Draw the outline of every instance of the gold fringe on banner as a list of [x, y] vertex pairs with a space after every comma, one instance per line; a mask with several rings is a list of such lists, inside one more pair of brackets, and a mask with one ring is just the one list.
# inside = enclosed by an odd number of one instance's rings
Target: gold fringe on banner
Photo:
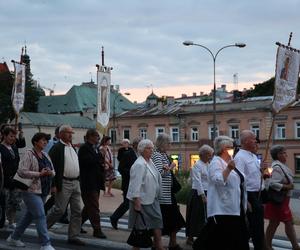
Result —
[[107, 127], [103, 127], [100, 123], [96, 122], [96, 129], [99, 133], [102, 138], [104, 136], [102, 135], [106, 135], [108, 128]]

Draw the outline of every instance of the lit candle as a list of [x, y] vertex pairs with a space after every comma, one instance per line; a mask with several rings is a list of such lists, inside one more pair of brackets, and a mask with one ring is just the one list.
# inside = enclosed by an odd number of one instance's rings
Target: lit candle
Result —
[[273, 170], [273, 168], [272, 167], [268, 167], [267, 170], [269, 175], [271, 175]]
[[227, 151], [230, 157], [232, 157], [234, 153], [234, 149], [227, 149]]

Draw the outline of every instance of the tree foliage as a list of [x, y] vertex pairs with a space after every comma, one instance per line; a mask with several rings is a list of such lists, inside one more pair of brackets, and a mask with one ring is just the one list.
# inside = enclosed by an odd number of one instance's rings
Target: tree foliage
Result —
[[11, 97], [13, 84], [13, 78], [10, 72], [1, 72], [0, 75], [0, 124], [5, 123], [9, 120], [13, 119], [14, 115], [14, 112], [11, 101]]
[[26, 67], [25, 74], [26, 74], [25, 81], [25, 99], [23, 111], [26, 112], [37, 112], [38, 104], [39, 97], [41, 96], [41, 92], [39, 90], [35, 85], [36, 85], [29, 67]]
[[[262, 83], [256, 84], [254, 84], [254, 88], [246, 91], [246, 97], [263, 96], [272, 96], [274, 92], [274, 90], [275, 78], [273, 77], [268, 80]], [[298, 80], [298, 87], [297, 92], [299, 95], [300, 91], [300, 77]]]

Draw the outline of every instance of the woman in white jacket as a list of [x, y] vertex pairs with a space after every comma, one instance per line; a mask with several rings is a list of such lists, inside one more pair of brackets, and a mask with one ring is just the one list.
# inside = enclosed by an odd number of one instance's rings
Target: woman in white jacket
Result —
[[[158, 199], [160, 195], [161, 178], [160, 174], [156, 169], [151, 159], [154, 146], [151, 140], [145, 139], [140, 141], [137, 148], [140, 155], [130, 169], [130, 179], [127, 197], [130, 201], [129, 218], [128, 227], [131, 228], [135, 225], [137, 229], [146, 229], [139, 215], [137, 214], [142, 213], [146, 223], [146, 227], [153, 230], [155, 249], [161, 250], [163, 249], [161, 237], [161, 229], [163, 226], [161, 213]], [[140, 249], [137, 247], [133, 247], [133, 249]]]
[[226, 136], [220, 136], [215, 139], [214, 143], [215, 155], [210, 164], [208, 170], [208, 177], [209, 181], [207, 195], [207, 208], [208, 224], [211, 231], [209, 234], [207, 244], [205, 249], [244, 250], [249, 250], [247, 227], [246, 228], [245, 215], [247, 202], [244, 175], [235, 168], [235, 164], [232, 159], [233, 147], [233, 140]]

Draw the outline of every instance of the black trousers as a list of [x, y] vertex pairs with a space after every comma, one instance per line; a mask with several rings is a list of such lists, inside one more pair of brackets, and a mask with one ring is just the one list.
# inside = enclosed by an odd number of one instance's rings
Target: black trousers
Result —
[[251, 236], [252, 240], [254, 246], [254, 250], [263, 250], [264, 248], [264, 208], [261, 200], [259, 196], [259, 192], [247, 192], [248, 196], [248, 201], [251, 205], [252, 209], [252, 212], [248, 211], [247, 216], [249, 224], [250, 238]]
[[114, 221], [118, 221], [129, 209], [129, 200], [126, 198], [127, 192], [123, 192], [123, 201], [119, 206], [114, 212], [111, 216], [111, 219]]
[[219, 215], [212, 217], [208, 218], [208, 222], [203, 228], [199, 236], [196, 240], [194, 246], [193, 244], [194, 249], [209, 250], [249, 250], [248, 234], [244, 216]]
[[101, 231], [100, 218], [99, 200], [99, 196], [100, 192], [98, 191], [89, 191], [85, 192], [82, 192], [81, 194], [84, 205], [84, 207], [82, 211], [82, 224], [84, 224], [87, 219], [89, 219], [94, 230], [100, 229]]
[[6, 205], [6, 196], [4, 192], [0, 192], [0, 228], [3, 228], [5, 224], [6, 214], [5, 215]]

